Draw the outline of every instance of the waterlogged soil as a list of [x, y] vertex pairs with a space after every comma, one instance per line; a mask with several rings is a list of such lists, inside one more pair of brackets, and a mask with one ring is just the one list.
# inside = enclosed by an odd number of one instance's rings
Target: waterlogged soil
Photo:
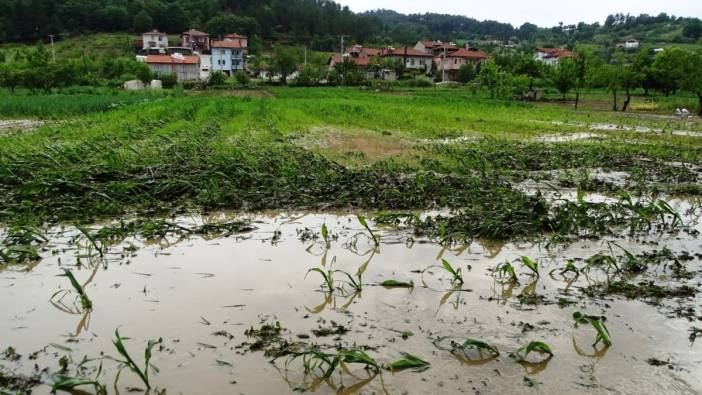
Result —
[[44, 121], [25, 119], [18, 120], [0, 120], [0, 135], [28, 131], [32, 130], [44, 124]]
[[[160, 369], [150, 377], [155, 390], [186, 394], [285, 393], [307, 390], [317, 393], [384, 393], [395, 394], [474, 393], [702, 393], [702, 341], [695, 342], [694, 329], [702, 327], [699, 288], [702, 278], [701, 243], [696, 234], [701, 228], [696, 215], [684, 215], [687, 231], [630, 238], [623, 236], [561, 245], [548, 240], [502, 243], [477, 241], [464, 245], [443, 246], [434, 241], [414, 237], [411, 232], [369, 223], [381, 240], [378, 248], [354, 214], [285, 214], [245, 216], [223, 213], [204, 217], [183, 217], [172, 220], [182, 227], [236, 220], [247, 220], [257, 229], [220, 238], [191, 237], [150, 240], [135, 237], [113, 245], [100, 258], [83, 237], [71, 242], [80, 233], [72, 227], [52, 229], [40, 261], [31, 264], [0, 266], [0, 351], [13, 347], [13, 353], [4, 353], [0, 365], [16, 377], [33, 375], [43, 382], [32, 393], [50, 393], [51, 375], [61, 371], [60, 358], [68, 356], [68, 375], [75, 373], [75, 364], [85, 357], [118, 356], [111, 342], [117, 327], [137, 365], [143, 366], [144, 347], [148, 339], [164, 339], [154, 350], [152, 363]], [[266, 341], [312, 345], [331, 353], [338, 347], [362, 349], [380, 364], [399, 360], [405, 351], [432, 364], [424, 371], [375, 372], [349, 363], [326, 379], [306, 374], [300, 360], [287, 363], [289, 355], [265, 355]], [[617, 276], [596, 269], [578, 274], [553, 272], [570, 260], [579, 268], [595, 253], [625, 255], [608, 240], [638, 256], [666, 249], [683, 264], [685, 270], [671, 270], [674, 260], [660, 260], [643, 273]], [[115, 362], [105, 358], [98, 380], [106, 384], [109, 392], [145, 390], [145, 385], [126, 368], [115, 390], [111, 386], [117, 370]], [[500, 349], [499, 357], [473, 351], [452, 353], [433, 344], [440, 338], [482, 340]], [[605, 317], [613, 345], [594, 344], [596, 333], [590, 325], [574, 327], [572, 316], [575, 311]], [[335, 292], [326, 292], [319, 274], [308, 269], [343, 270], [353, 275], [361, 268], [363, 291], [357, 293], [341, 281], [347, 278], [337, 271]], [[540, 277], [532, 276], [526, 268], [515, 263], [518, 282], [497, 278], [491, 269], [526, 255], [540, 263]], [[53, 295], [71, 287], [62, 269], [71, 269], [93, 303], [91, 311], [82, 309], [72, 293], [59, 300]], [[555, 356], [547, 360], [534, 352], [527, 363], [519, 363], [508, 355], [534, 340], [549, 344]], [[456, 283], [440, 265], [443, 259], [462, 270], [463, 285]], [[283, 328], [266, 337], [248, 337], [265, 324]], [[388, 279], [412, 283], [414, 288], [389, 288], [376, 285]], [[636, 286], [634, 293], [621, 294], [610, 285], [623, 282]], [[675, 209], [693, 214], [690, 203], [674, 201]], [[328, 231], [328, 246], [319, 236], [324, 223]], [[635, 290], [664, 290], [651, 296]]]
[[414, 143], [390, 132], [359, 131], [353, 132], [344, 131], [329, 127], [322, 127], [310, 129], [310, 134], [299, 140], [298, 144], [306, 148], [318, 149], [331, 156], [347, 161], [355, 159], [373, 162], [391, 157], [405, 155], [411, 152], [415, 145]]

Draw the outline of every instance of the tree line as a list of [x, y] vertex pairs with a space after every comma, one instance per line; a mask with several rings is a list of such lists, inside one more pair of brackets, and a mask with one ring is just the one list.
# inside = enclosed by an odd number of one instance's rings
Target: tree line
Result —
[[598, 37], [609, 37], [613, 40], [627, 34], [658, 34], [661, 29], [681, 30], [678, 42], [699, 40], [702, 33], [702, 23], [699, 19], [674, 17], [666, 14], [633, 16], [619, 14], [609, 16], [603, 25], [599, 23], [555, 26], [551, 28], [541, 28], [528, 22], [516, 28], [510, 24], [487, 20], [481, 21], [464, 16], [431, 13], [406, 15], [387, 10], [378, 10], [358, 14], [331, 0], [93, 0], [0, 0], [0, 42], [45, 40], [48, 35], [74, 34], [90, 32], [128, 32], [140, 33], [154, 28], [173, 34], [178, 34], [190, 28], [204, 29], [215, 36], [233, 32], [254, 36], [266, 41], [303, 44], [319, 50], [338, 49], [340, 35], [346, 35], [355, 42], [381, 44], [409, 43], [428, 38], [447, 40], [466, 39], [515, 39], [551, 43], [555, 45], [571, 45]]

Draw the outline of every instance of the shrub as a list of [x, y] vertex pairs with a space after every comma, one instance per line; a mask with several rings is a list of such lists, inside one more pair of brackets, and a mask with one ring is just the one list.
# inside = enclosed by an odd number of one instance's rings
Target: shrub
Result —
[[238, 71], [235, 75], [234, 77], [236, 81], [239, 85], [246, 86], [248, 86], [250, 82], [250, 78], [249, 77], [246, 73], [242, 71]]
[[417, 76], [413, 79], [408, 81], [408, 86], [415, 87], [431, 87], [434, 85], [432, 80], [428, 77], [426, 76], [420, 75], [418, 76]]
[[207, 80], [206, 86], [211, 87], [216, 86], [220, 86], [224, 85], [227, 77], [226, 76], [223, 72], [219, 71], [216, 71], [211, 73]]
[[172, 73], [167, 73], [169, 74], [161, 74], [156, 77], [162, 81], [162, 87], [165, 88], [171, 88], [175, 87], [178, 83], [178, 80], [176, 75]]

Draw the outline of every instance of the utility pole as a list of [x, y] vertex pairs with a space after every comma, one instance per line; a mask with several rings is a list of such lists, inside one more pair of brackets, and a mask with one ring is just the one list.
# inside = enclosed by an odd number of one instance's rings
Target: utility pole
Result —
[[306, 68], [307, 65], [307, 47], [305, 44], [304, 49], [304, 64]]
[[54, 44], [54, 35], [52, 34], [49, 35], [50, 38], [52, 54], [52, 58], [54, 63], [56, 62], [56, 58]]
[[348, 36], [343, 34], [341, 35], [340, 36], [340, 47], [341, 51], [340, 53], [342, 58], [345, 52], [344, 38]]
[[442, 82], [445, 82], [446, 78], [446, 69], [447, 65], [446, 60], [446, 55], [447, 49], [445, 44], [444, 46], [443, 56], [442, 71]]

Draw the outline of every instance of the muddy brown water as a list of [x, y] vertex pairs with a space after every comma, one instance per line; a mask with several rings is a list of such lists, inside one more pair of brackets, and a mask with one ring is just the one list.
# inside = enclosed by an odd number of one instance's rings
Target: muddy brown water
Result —
[[[688, 329], [699, 324], [701, 298], [663, 301], [657, 306], [616, 296], [599, 299], [585, 298], [577, 288], [606, 277], [602, 272], [580, 277], [571, 284], [546, 274], [569, 260], [608, 251], [603, 239], [546, 248], [546, 243], [501, 243], [479, 242], [446, 248], [427, 240], [409, 240], [407, 232], [381, 229], [381, 246], [375, 250], [354, 215], [281, 214], [253, 217], [257, 231], [212, 241], [198, 237], [152, 241], [130, 239], [112, 247], [104, 259], [82, 257], [80, 268], [73, 266], [87, 248], [66, 243], [77, 232], [70, 228], [53, 229], [50, 246], [58, 253], [45, 252], [43, 261], [30, 266], [0, 266], [0, 348], [13, 347], [24, 357], [15, 365], [0, 359], [0, 365], [12, 366], [19, 373], [30, 373], [35, 365], [59, 371], [58, 358], [68, 354], [77, 362], [84, 356], [117, 355], [111, 343], [115, 329], [132, 339], [125, 344], [140, 365], [147, 339], [164, 338], [164, 350], [156, 351], [152, 362], [161, 370], [151, 378], [156, 388], [182, 394], [289, 393], [305, 387], [316, 393], [378, 393], [403, 394], [468, 393], [702, 393], [702, 340], [691, 344]], [[328, 382], [313, 381], [297, 362], [285, 367], [285, 357], [273, 363], [260, 352], [250, 352], [238, 345], [249, 340], [243, 331], [264, 321], [281, 323], [290, 338], [316, 344], [367, 347], [367, 353], [381, 362], [392, 362], [408, 352], [432, 363], [424, 372], [406, 371], [374, 375], [351, 364], [345, 373], [335, 373]], [[85, 288], [95, 306], [89, 315], [62, 311], [50, 302], [52, 295], [68, 286], [66, 278], [56, 276], [69, 267], [81, 283], [93, 278]], [[312, 267], [343, 269], [351, 273], [368, 261], [362, 293], [340, 292], [330, 296], [320, 290], [321, 278], [315, 273], [305, 274]], [[431, 341], [438, 336], [484, 340], [498, 347], [502, 355], [493, 359], [476, 361], [438, 349]], [[684, 234], [652, 235], [640, 240], [618, 239], [618, 243], [635, 253], [665, 246], [676, 252], [701, 250], [697, 237]], [[489, 268], [524, 255], [540, 260], [542, 276], [534, 280], [520, 267], [518, 285], [501, 284], [492, 277]], [[574, 328], [571, 316], [575, 311], [606, 316], [613, 343], [610, 348], [592, 347], [596, 332], [590, 327]], [[534, 339], [550, 344], [555, 356], [547, 362], [522, 365], [507, 355]], [[322, 241], [300, 241], [298, 232], [306, 228], [317, 234], [324, 222], [337, 238], [326, 252]], [[443, 259], [463, 269], [464, 286], [454, 287], [445, 271], [437, 267], [417, 273]], [[342, 324], [351, 331], [339, 337], [316, 337], [311, 331], [332, 321]], [[389, 289], [373, 285], [389, 278], [415, 282], [414, 289]], [[129, 387], [144, 388], [135, 376], [125, 370], [117, 388], [124, 393]], [[228, 213], [217, 216], [179, 218], [181, 225], [231, 219]], [[115, 364], [105, 360], [102, 379], [111, 393]], [[546, 303], [537, 305], [521, 304], [520, 295], [544, 295]], [[640, 278], [673, 283], [662, 269]], [[686, 263], [699, 285], [701, 264], [699, 259]], [[696, 309], [692, 317], [677, 316], [674, 311], [680, 304]], [[140, 247], [132, 256], [122, 257], [119, 253], [130, 244]], [[652, 357], [670, 364], [655, 367], [646, 362]], [[34, 393], [49, 393], [50, 387], [42, 384]], [[233, 338], [212, 335], [226, 330]], [[406, 331], [414, 333], [404, 340], [400, 333]], [[36, 351], [36, 361], [27, 358]]]

